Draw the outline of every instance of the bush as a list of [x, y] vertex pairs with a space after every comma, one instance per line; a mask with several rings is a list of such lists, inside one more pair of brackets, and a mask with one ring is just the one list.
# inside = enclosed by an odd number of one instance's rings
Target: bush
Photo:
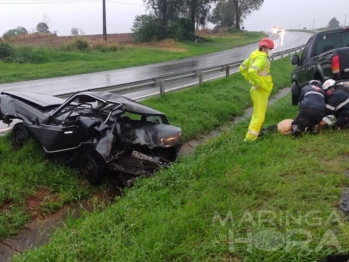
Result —
[[106, 44], [104, 41], [100, 41], [100, 42], [95, 43], [92, 45], [92, 49], [95, 49], [100, 51], [101, 52], [109, 52], [110, 50], [110, 49]]
[[52, 60], [50, 51], [44, 48], [36, 48], [28, 46], [23, 46], [25, 47], [18, 47], [16, 50], [15, 54], [16, 58], [14, 62], [21, 63], [27, 63], [25, 62], [39, 64], [50, 62]]
[[135, 42], [145, 42], [158, 41], [164, 39], [168, 36], [167, 29], [166, 25], [161, 24], [161, 20], [152, 15], [142, 15], [140, 16], [136, 16], [136, 18], [134, 22], [132, 30]]
[[194, 40], [195, 36], [195, 26], [189, 19], [185, 18], [179, 18], [170, 24], [170, 30], [169, 28], [170, 33], [170, 37], [175, 39], [179, 41], [190, 40]]
[[73, 43], [73, 46], [77, 49], [81, 51], [86, 51], [90, 49], [90, 45], [88, 41], [86, 39], [82, 38], [80, 38], [76, 39]]
[[14, 55], [14, 50], [12, 46], [6, 43], [1, 42], [0, 45], [0, 59], [4, 59], [8, 57], [10, 57]]
[[115, 52], [122, 49], [121, 48], [118, 44], [114, 44], [110, 46], [110, 51]]
[[234, 33], [241, 32], [241, 30], [240, 30], [235, 27], [230, 27], [227, 29], [225, 30], [230, 33]]
[[11, 63], [15, 61], [14, 57], [10, 56], [3, 58], [3, 61], [7, 63]]

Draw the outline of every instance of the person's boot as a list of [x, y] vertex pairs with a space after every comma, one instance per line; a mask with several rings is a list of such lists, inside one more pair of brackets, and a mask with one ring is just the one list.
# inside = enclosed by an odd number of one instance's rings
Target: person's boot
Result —
[[312, 134], [319, 134], [320, 132], [320, 124], [316, 124], [318, 125], [313, 126], [312, 130]]
[[259, 134], [259, 138], [260, 137], [266, 134], [270, 134], [275, 133], [278, 129], [277, 125], [272, 125], [274, 126], [269, 126], [265, 128], [262, 128], [262, 129]]

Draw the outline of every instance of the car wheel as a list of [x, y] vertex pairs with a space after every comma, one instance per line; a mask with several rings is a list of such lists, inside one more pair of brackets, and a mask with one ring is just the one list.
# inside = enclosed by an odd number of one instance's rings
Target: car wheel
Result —
[[29, 134], [27, 130], [23, 124], [22, 123], [19, 123], [15, 124], [11, 132], [11, 141], [14, 148], [18, 149], [22, 148], [29, 138]]
[[85, 153], [81, 156], [80, 163], [80, 172], [83, 177], [89, 181], [93, 185], [97, 184], [102, 181], [105, 175], [105, 172], [103, 167], [97, 163], [97, 162], [90, 154], [86, 153]]
[[300, 97], [299, 88], [296, 82], [293, 82], [291, 89], [292, 101], [292, 105], [298, 105], [299, 101], [299, 95]]

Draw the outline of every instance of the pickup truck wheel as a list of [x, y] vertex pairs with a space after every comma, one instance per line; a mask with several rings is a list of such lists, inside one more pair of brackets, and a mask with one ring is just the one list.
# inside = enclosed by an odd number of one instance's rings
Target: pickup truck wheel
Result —
[[292, 86], [291, 87], [292, 103], [292, 105], [298, 105], [299, 101], [300, 92], [299, 94], [299, 88], [296, 82], [293, 82]]
[[11, 132], [11, 142], [13, 146], [15, 149], [19, 149], [22, 148], [29, 138], [29, 134], [27, 130], [23, 124], [22, 123], [18, 123], [16, 124], [15, 124]]
[[87, 179], [90, 183], [94, 185], [97, 184], [102, 181], [105, 175], [105, 171], [103, 167], [97, 163], [97, 162], [90, 154], [86, 153], [85, 153], [81, 156], [80, 163], [80, 172], [83, 177]]

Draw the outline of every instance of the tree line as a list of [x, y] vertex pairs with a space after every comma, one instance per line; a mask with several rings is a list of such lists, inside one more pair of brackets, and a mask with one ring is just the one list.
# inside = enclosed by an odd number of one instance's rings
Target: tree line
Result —
[[[149, 14], [138, 16], [135, 18], [132, 30], [135, 36], [135, 40], [143, 42], [146, 41], [160, 40], [166, 38], [174, 38], [180, 40], [190, 40], [194, 38], [195, 29], [205, 26], [208, 22], [221, 27], [233, 27], [239, 30], [242, 22], [252, 11], [257, 10], [262, 6], [264, 0], [143, 0], [145, 6]], [[39, 22], [36, 27], [36, 32], [44, 34], [50, 33], [50, 22], [48, 17], [44, 16], [43, 22]], [[17, 28], [8, 30], [3, 36], [4, 39], [18, 35], [27, 35], [28, 32], [24, 26], [18, 26]], [[73, 27], [71, 30], [71, 35], [83, 35], [83, 30]]]
[[228, 28], [232, 27], [240, 31], [242, 21], [252, 12], [259, 9], [262, 5], [264, 0], [142, 0], [150, 14], [137, 16], [134, 22], [132, 30], [136, 41], [145, 42], [155, 40], [160, 40], [166, 38], [173, 38], [179, 40], [193, 40], [195, 36], [195, 30], [201, 27], [205, 27], [208, 22], [220, 27]]
[[[142, 42], [157, 41], [167, 38], [171, 38], [182, 41], [185, 40], [193, 40], [195, 37], [195, 30], [210, 23], [220, 28], [231, 28], [234, 30], [240, 30], [243, 22], [252, 12], [260, 9], [263, 4], [264, 0], [143, 0], [145, 6], [148, 14], [137, 16], [134, 21], [132, 29], [135, 41]], [[36, 32], [44, 34], [52, 33], [49, 28], [50, 22], [49, 18], [45, 15], [43, 21], [38, 23], [36, 27]], [[27, 35], [28, 32], [24, 26], [18, 26], [17, 28], [8, 30], [3, 36], [4, 39], [20, 35]], [[73, 27], [71, 30], [71, 36], [83, 35], [85, 33], [80, 29]], [[334, 28], [339, 27], [339, 22], [334, 18], [328, 23], [328, 28]]]

